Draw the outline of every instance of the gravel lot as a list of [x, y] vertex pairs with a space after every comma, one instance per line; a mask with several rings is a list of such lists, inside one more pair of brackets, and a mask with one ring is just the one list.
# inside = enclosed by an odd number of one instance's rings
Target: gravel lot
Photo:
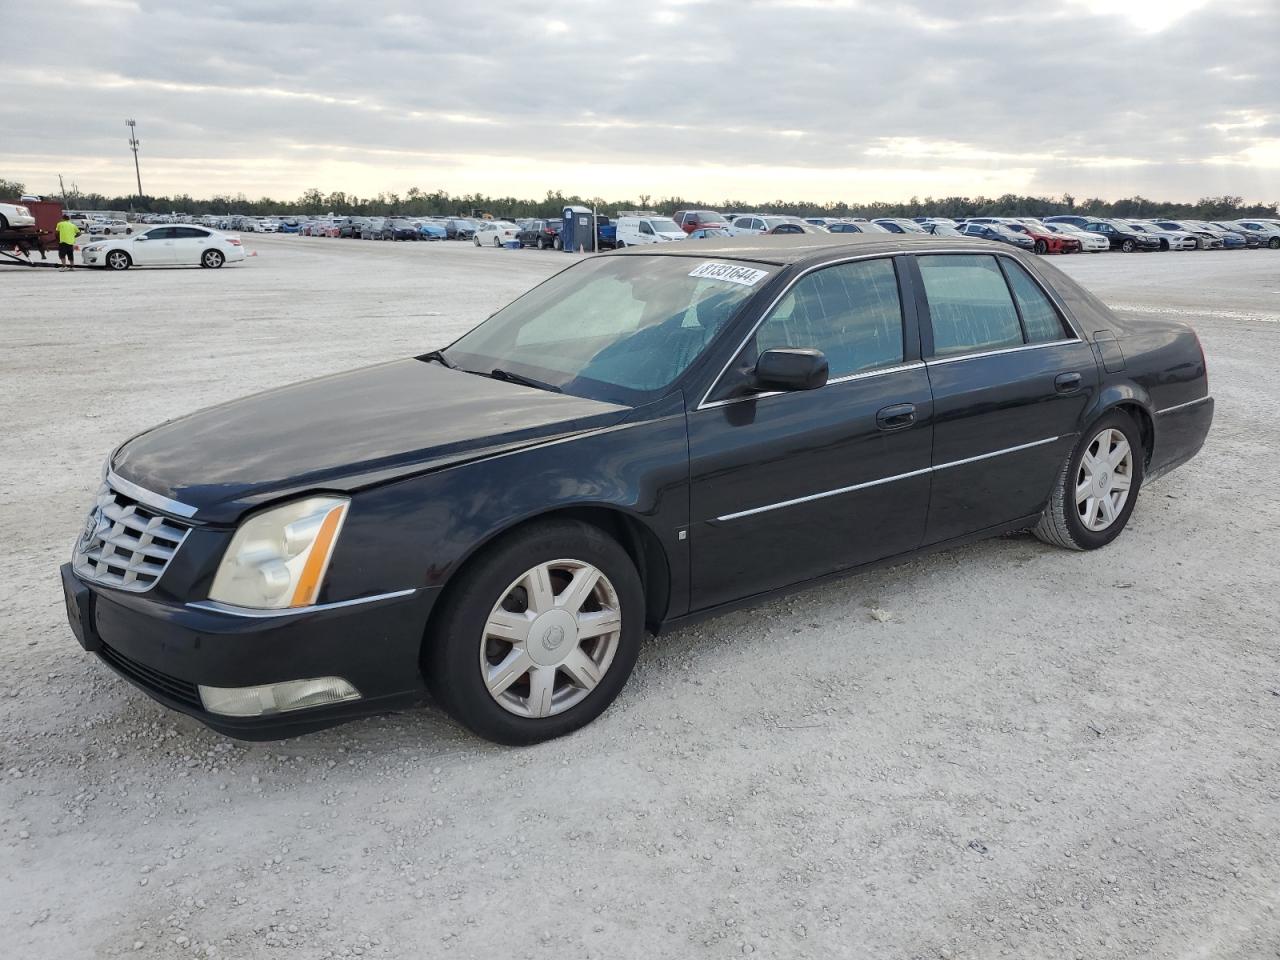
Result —
[[566, 254], [246, 235], [257, 257], [220, 271], [0, 271], [0, 533], [13, 566], [0, 592], [0, 954], [9, 957], [522, 957], [1243, 958], [1280, 957], [1280, 642], [1280, 508], [1275, 497], [1280, 424], [1280, 256], [1272, 251], [1079, 256], [1054, 261], [1126, 313], [1184, 316], [1198, 327], [1209, 357], [1218, 421], [1201, 457], [1143, 492], [1127, 533], [1103, 552], [1072, 555], [1025, 537], [1005, 538], [835, 583], [647, 643], [630, 685], [606, 716], [573, 737], [529, 749], [496, 748], [461, 733], [433, 709], [373, 719], [281, 744], [240, 745], [160, 708], [79, 650], [65, 625], [57, 574], [79, 529], [105, 454], [118, 440], [165, 418], [270, 386], [437, 347], [564, 263]]

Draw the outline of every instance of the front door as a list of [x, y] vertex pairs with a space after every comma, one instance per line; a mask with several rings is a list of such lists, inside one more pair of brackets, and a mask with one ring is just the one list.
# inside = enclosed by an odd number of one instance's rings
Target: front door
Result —
[[1075, 443], [1081, 415], [1097, 391], [1100, 377], [1090, 345], [1082, 341], [1048, 293], [1015, 258], [984, 253], [923, 255], [911, 258], [920, 275], [922, 337], [934, 401], [932, 491], [925, 543], [943, 542], [1040, 513], [1059, 469]]
[[[894, 261], [885, 257], [824, 266], [801, 277], [774, 306], [704, 403], [689, 412], [692, 609], [705, 609], [862, 563], [912, 550], [922, 542], [928, 503], [933, 401], [922, 362], [913, 304], [902, 296]], [[830, 381], [819, 390], [743, 395], [741, 389], [760, 352], [777, 347], [814, 347], [826, 353], [830, 367]]]
[[174, 263], [174, 235], [178, 227], [162, 227], [142, 233], [130, 243], [129, 252], [134, 263], [140, 265], [165, 265]]

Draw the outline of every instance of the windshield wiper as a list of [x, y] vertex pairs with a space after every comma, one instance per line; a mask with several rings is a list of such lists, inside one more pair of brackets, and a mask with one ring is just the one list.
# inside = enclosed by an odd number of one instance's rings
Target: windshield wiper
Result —
[[441, 350], [436, 350], [416, 358], [425, 362], [437, 362], [449, 369], [457, 369], [457, 365], [453, 363], [446, 358]]
[[562, 392], [561, 387], [499, 368], [495, 368], [488, 373], [491, 378], [532, 387], [558, 393]]

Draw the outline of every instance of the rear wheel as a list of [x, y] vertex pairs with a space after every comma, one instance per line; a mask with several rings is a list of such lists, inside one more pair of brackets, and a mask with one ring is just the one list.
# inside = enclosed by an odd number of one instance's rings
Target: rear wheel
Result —
[[114, 250], [107, 254], [106, 258], [106, 263], [109, 268], [113, 270], [120, 271], [127, 270], [132, 264], [131, 258], [127, 252], [120, 250]]
[[213, 269], [221, 268], [226, 258], [219, 250], [207, 250], [202, 254], [200, 262], [202, 267]]
[[632, 560], [619, 544], [594, 527], [574, 521], [550, 521], [529, 525], [485, 549], [451, 587], [425, 644], [424, 667], [430, 689], [450, 715], [482, 737], [505, 744], [529, 744], [567, 734], [593, 720], [616, 698], [631, 672], [640, 648], [644, 617], [643, 589]]
[[1134, 508], [1143, 477], [1144, 449], [1138, 429], [1132, 418], [1118, 410], [1106, 415], [1083, 434], [1081, 441], [1061, 469], [1045, 511], [1034, 530], [1037, 537], [1048, 543], [1075, 550], [1097, 549], [1111, 542], [1122, 532]]

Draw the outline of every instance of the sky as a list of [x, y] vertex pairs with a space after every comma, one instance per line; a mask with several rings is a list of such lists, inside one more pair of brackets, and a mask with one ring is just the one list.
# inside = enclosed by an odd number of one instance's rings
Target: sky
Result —
[[1263, 202], [1280, 201], [1280, 0], [889, 0], [485, 0], [465, 4], [432, 0], [44, 0], [0, 0], [8, 70], [0, 103], [0, 175], [37, 192], [56, 192], [58, 173], [82, 190], [123, 195], [136, 189], [125, 118], [136, 119], [145, 193], [294, 198], [310, 187], [364, 196], [408, 189], [540, 198], [550, 190], [583, 197], [849, 201], [1014, 193], [1186, 201], [1223, 193]]

